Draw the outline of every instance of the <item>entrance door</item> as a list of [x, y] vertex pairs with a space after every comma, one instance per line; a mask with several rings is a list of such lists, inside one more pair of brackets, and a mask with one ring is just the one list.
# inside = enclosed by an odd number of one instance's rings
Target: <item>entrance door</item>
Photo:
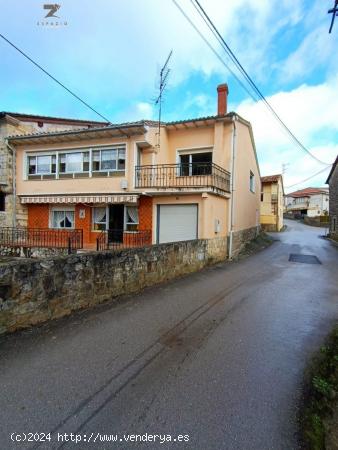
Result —
[[123, 242], [124, 215], [124, 205], [117, 204], [119, 205], [109, 205], [109, 225], [108, 238], [109, 242]]

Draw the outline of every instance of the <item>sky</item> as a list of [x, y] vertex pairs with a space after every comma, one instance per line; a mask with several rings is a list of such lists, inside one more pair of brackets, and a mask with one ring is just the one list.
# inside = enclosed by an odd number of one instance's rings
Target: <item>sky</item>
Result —
[[[252, 123], [261, 175], [281, 173], [284, 165], [284, 185], [287, 193], [307, 186], [324, 186], [329, 170], [302, 151], [285, 133], [261, 102], [254, 101], [227, 69], [220, 62], [171, 0], [59, 0], [59, 26], [42, 25], [46, 20], [42, 0], [0, 0], [0, 32], [113, 123], [144, 119], [157, 119], [155, 102], [160, 69], [171, 49], [170, 74], [163, 104], [163, 120], [168, 121], [212, 115], [216, 114], [216, 89], [218, 84], [226, 82], [229, 86], [229, 111], [234, 111]], [[338, 17], [331, 34], [328, 33], [331, 17], [327, 12], [333, 5], [333, 0], [235, 0], [227, 2], [223, 0], [200, 0], [203, 6], [240, 62], [281, 118], [307, 149], [325, 163], [331, 164], [338, 153], [338, 60], [337, 52]], [[101, 120], [97, 116], [51, 80], [0, 38], [0, 110], [35, 114]], [[236, 70], [193, 7], [191, 0], [176, 0], [201, 32], [232, 69]], [[304, 183], [299, 182], [320, 171], [319, 175]]]

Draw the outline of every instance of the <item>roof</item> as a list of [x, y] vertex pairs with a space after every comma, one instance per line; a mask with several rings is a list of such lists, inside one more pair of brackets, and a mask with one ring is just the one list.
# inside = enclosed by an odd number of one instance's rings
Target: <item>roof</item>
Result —
[[326, 181], [326, 184], [329, 184], [329, 181], [338, 163], [338, 154], [336, 158], [336, 159], [331, 168], [330, 172]]
[[0, 119], [8, 116], [16, 118], [23, 121], [43, 121], [51, 123], [58, 123], [81, 124], [86, 125], [84, 124], [92, 125], [90, 124], [97, 125], [108, 125], [108, 122], [81, 119], [73, 118], [69, 118], [49, 116], [31, 114], [12, 112], [4, 111], [0, 111]]
[[96, 138], [115, 137], [137, 135], [142, 134], [146, 132], [145, 124], [144, 120], [139, 122], [129, 123], [115, 125], [111, 125], [96, 127], [67, 130], [48, 132], [23, 134], [15, 135], [7, 137], [7, 140], [14, 144], [24, 143], [29, 144], [37, 142], [43, 143], [52, 139], [56, 140], [58, 142], [63, 142], [79, 140], [84, 140], [90, 138]]
[[[63, 136], [77, 135], [82, 133], [102, 131], [103, 126], [87, 128], [87, 127], [76, 129], [64, 130], [48, 132], [40, 132], [20, 134], [8, 136], [8, 140], [14, 143], [14, 141], [24, 140], [27, 142], [32, 139], [57, 136]], [[186, 128], [190, 125], [192, 125], [203, 121], [202, 126], [208, 125], [214, 122], [214, 121], [232, 117], [235, 113], [231, 113], [221, 116], [210, 116], [171, 122], [161, 122], [161, 125], [169, 128], [178, 129], [182, 124], [182, 128]], [[108, 130], [115, 129], [136, 128], [149, 126], [156, 127], [158, 126], [158, 121], [148, 120], [140, 120], [133, 122], [127, 122], [119, 124], [105, 124], [104, 129]], [[121, 133], [124, 134], [128, 133]]]
[[287, 194], [287, 196], [292, 197], [309, 197], [312, 195], [323, 194], [321, 193], [327, 194], [328, 192], [328, 188], [324, 187], [325, 188], [320, 188], [311, 187], [307, 188], [300, 190]]
[[271, 183], [278, 182], [278, 180], [282, 178], [282, 175], [280, 174], [276, 174], [278, 175], [273, 175], [265, 176], [261, 177], [261, 182], [264, 183]]

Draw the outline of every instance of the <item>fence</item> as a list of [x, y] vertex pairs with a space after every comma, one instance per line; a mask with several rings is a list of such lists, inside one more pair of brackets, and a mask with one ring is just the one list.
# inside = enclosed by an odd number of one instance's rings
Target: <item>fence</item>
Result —
[[125, 248], [140, 247], [151, 245], [152, 241], [151, 236], [151, 230], [127, 231], [116, 229], [110, 229], [104, 231], [98, 236], [97, 241], [97, 251], [108, 250], [117, 250]]
[[135, 183], [137, 188], [185, 188], [208, 187], [217, 189], [226, 192], [230, 192], [230, 173], [221, 167], [213, 163], [182, 163], [180, 164], [167, 164], [157, 165], [137, 166], [135, 169]]
[[83, 229], [61, 230], [38, 228], [22, 228], [0, 227], [0, 245], [11, 247], [30, 247], [53, 248], [64, 248], [68, 249], [70, 254], [74, 250], [79, 249], [83, 247]]

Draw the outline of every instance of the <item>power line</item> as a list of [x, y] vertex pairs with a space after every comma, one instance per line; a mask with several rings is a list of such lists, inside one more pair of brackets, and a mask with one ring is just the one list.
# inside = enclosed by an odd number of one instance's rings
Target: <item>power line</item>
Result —
[[177, 2], [176, 0], [172, 0], [175, 5], [179, 10], [185, 18], [199, 35], [201, 38], [218, 59], [221, 62], [237, 81], [248, 94], [248, 95], [256, 101], [258, 99], [252, 96], [254, 95], [252, 94], [238, 77], [236, 74], [228, 65], [220, 55], [208, 41], [201, 32], [196, 26], [185, 12]]
[[49, 77], [63, 88], [69, 93], [83, 104], [92, 111], [106, 121], [110, 125], [112, 124], [110, 120], [100, 113], [67, 87], [61, 82], [58, 80], [46, 70], [23, 51], [19, 48], [3, 35], [0, 32], [0, 37], [16, 50], [37, 67]]
[[[223, 48], [231, 60], [236, 66], [256, 95], [253, 96], [229, 67], [215, 50], [207, 39], [202, 34], [181, 7], [177, 4], [176, 0], [172, 0], [176, 6], [201, 37], [208, 46], [223, 64], [232, 74], [254, 101], [257, 101], [257, 97], [262, 100], [265, 105], [282, 127], [297, 145], [310, 156], [319, 163], [328, 166], [330, 165], [322, 161], [311, 153], [297, 138], [291, 131], [278, 115], [272, 107], [247, 73], [237, 58], [223, 38], [201, 5], [198, 0], [194, 0], [190, 0], [194, 7]], [[193, 2], [194, 1], [199, 6], [196, 6]]]
[[203, 15], [214, 31], [213, 34], [217, 36], [222, 43], [223, 47], [227, 54], [236, 66], [240, 71], [247, 81], [267, 107], [279, 123], [287, 132], [297, 145], [310, 156], [314, 159], [320, 163], [328, 166], [330, 165], [322, 161], [311, 153], [299, 140], [293, 133], [280, 117], [265, 97], [252, 79], [242, 65], [234, 53], [224, 39], [198, 0], [191, 0], [194, 5], [193, 1], [197, 4], [199, 9]]
[[305, 182], [313, 178], [327, 170], [329, 169], [327, 167], [323, 169], [309, 177], [303, 180], [293, 184], [289, 186], [286, 186], [285, 189], [288, 189]]

